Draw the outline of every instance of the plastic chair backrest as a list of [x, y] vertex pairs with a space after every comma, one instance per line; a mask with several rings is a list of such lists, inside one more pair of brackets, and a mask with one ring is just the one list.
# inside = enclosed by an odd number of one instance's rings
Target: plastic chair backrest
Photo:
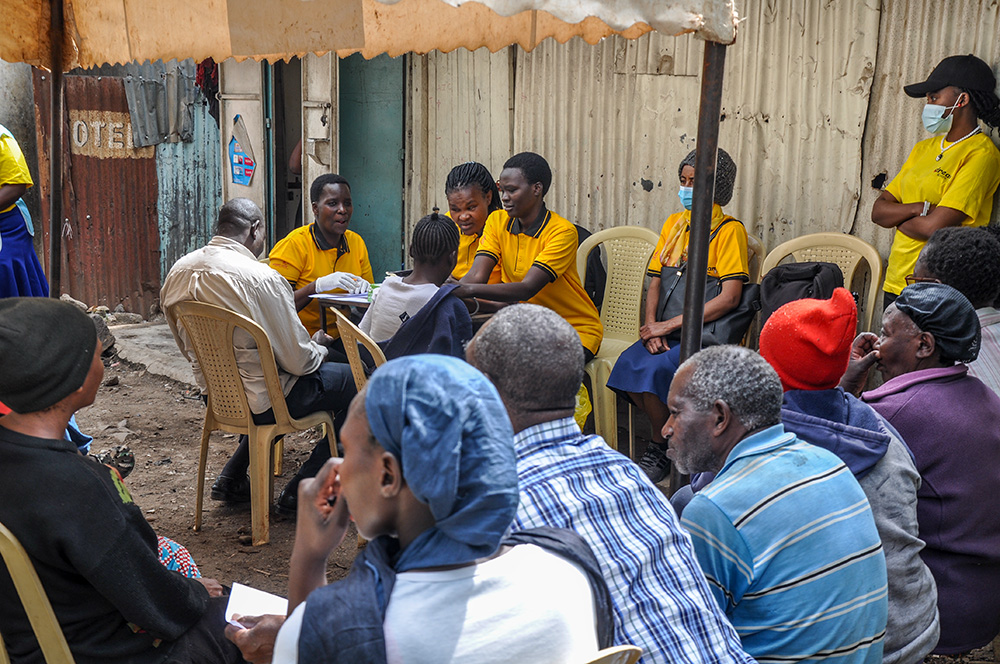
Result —
[[748, 235], [748, 269], [749, 283], [758, 283], [760, 279], [762, 262], [763, 262], [765, 255], [763, 244], [759, 240], [753, 236]]
[[[11, 577], [47, 664], [74, 664], [73, 657], [58, 622], [28, 554], [18, 540], [4, 525], [0, 523], [0, 555]], [[8, 655], [2, 641], [0, 641], [0, 662], [9, 662]]]
[[251, 420], [251, 413], [236, 359], [233, 338], [235, 328], [240, 328], [250, 335], [256, 344], [268, 395], [277, 426], [290, 425], [290, 418], [282, 389], [272, 348], [266, 332], [252, 320], [242, 315], [215, 305], [191, 301], [177, 303], [168, 309], [168, 314], [175, 322], [177, 330], [181, 324], [193, 348], [208, 388], [208, 404], [217, 423], [228, 426], [246, 428]]
[[376, 367], [380, 366], [386, 362], [385, 356], [378, 344], [362, 331], [342, 313], [333, 307], [331, 311], [335, 314], [337, 328], [343, 343], [349, 362], [358, 392], [362, 389], [367, 381], [367, 374], [358, 349], [358, 343], [362, 344], [372, 356]]
[[658, 234], [645, 227], [622, 226], [600, 231], [587, 238], [579, 247], [577, 253], [577, 268], [582, 283], [585, 277], [587, 258], [591, 250], [601, 244], [607, 256], [607, 277], [600, 316], [605, 337], [633, 341], [638, 338], [640, 323], [640, 310], [647, 265], [658, 240]]
[[858, 317], [860, 329], [864, 331], [870, 329], [882, 275], [882, 260], [876, 248], [859, 238], [843, 233], [824, 232], [801, 236], [782, 243], [769, 252], [761, 267], [761, 275], [766, 275], [769, 270], [790, 255], [798, 262], [810, 262], [817, 261], [837, 264], [843, 273], [845, 286], [851, 290], [856, 272], [862, 260], [867, 262], [869, 270], [867, 293], [864, 299], [859, 305]]
[[608, 648], [601, 650], [594, 659], [589, 660], [586, 664], [634, 664], [642, 656], [642, 649], [636, 646], [630, 645], [622, 645]]

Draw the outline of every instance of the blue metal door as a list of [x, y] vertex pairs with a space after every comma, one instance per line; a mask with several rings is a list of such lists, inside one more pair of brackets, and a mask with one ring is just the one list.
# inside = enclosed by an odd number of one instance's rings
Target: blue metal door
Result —
[[363, 237], [368, 249], [376, 282], [382, 282], [386, 270], [399, 270], [403, 264], [403, 216], [404, 57], [393, 58], [383, 55], [366, 61], [359, 53], [340, 60], [339, 79], [340, 151], [339, 155], [340, 173], [350, 181], [354, 207], [351, 228]]

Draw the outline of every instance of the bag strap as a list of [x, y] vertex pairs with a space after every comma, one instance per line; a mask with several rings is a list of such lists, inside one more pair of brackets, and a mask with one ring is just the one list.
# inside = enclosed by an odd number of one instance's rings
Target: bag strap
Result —
[[[663, 302], [667, 302], [670, 298], [681, 280], [680, 278], [686, 270], [688, 262], [686, 260], [674, 269], [677, 270], [677, 277], [670, 286], [662, 298]], [[713, 240], [724, 225], [731, 222], [742, 223], [737, 219], [733, 217], [729, 217], [721, 222], [710, 234], [709, 239], [709, 244]]]

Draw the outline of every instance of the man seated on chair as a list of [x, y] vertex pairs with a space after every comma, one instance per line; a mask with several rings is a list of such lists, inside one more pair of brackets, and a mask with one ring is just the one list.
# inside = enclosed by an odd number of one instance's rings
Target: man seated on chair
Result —
[[690, 532], [697, 556], [718, 604], [725, 610], [749, 654], [760, 661], [798, 661], [827, 658], [846, 664], [880, 664], [887, 621], [887, 573], [881, 542], [867, 498], [850, 470], [834, 453], [810, 444], [785, 431], [781, 422], [783, 387], [775, 370], [758, 354], [738, 346], [713, 346], [692, 356], [677, 371], [668, 395], [669, 418], [663, 432], [670, 446], [668, 454], [682, 473], [717, 472], [714, 481], [695, 495], [682, 514], [681, 524]]
[[[191, 579], [168, 569], [160, 561], [157, 536], [130, 497], [117, 471], [83, 454], [64, 435], [71, 414], [93, 403], [104, 372], [95, 328], [90, 318], [72, 305], [45, 298], [9, 298], [0, 301], [0, 399], [13, 410], [0, 420], [0, 520], [26, 549], [77, 664], [134, 664], [216, 662], [243, 662], [238, 650], [224, 639], [226, 598], [221, 597], [221, 588], [211, 579]], [[0, 629], [13, 663], [42, 663], [43, 657], [6, 567], [0, 564]]]
[[645, 663], [753, 662], [742, 649], [738, 636], [714, 600], [696, 560], [691, 544], [662, 493], [655, 487], [640, 468], [624, 456], [610, 449], [601, 437], [582, 434], [573, 417], [575, 398], [584, 373], [584, 353], [575, 329], [555, 312], [537, 305], [517, 304], [500, 311], [480, 330], [468, 347], [468, 360], [493, 380], [513, 424], [520, 494], [515, 530], [545, 526], [573, 529], [589, 543], [601, 565], [614, 602], [615, 643], [641, 646]]
[[[291, 286], [280, 274], [257, 260], [265, 245], [265, 230], [260, 209], [247, 198], [236, 198], [224, 204], [219, 211], [216, 234], [207, 245], [180, 258], [170, 270], [161, 290], [161, 305], [165, 311], [178, 302], [195, 301], [219, 306], [248, 317], [263, 328], [271, 343], [288, 409], [291, 417], [301, 417], [317, 411], [334, 411], [337, 430], [356, 391], [349, 365], [325, 361], [332, 338], [319, 331], [312, 340], [296, 314]], [[274, 419], [256, 345], [246, 332], [237, 329], [234, 334], [237, 359], [254, 422], [258, 424], [274, 423]], [[248, 436], [242, 435], [236, 450], [212, 486], [211, 497], [215, 500], [244, 503], [250, 500]], [[279, 496], [276, 509], [281, 514], [294, 516], [299, 480], [314, 476], [330, 454], [328, 441], [321, 437], [311, 454]], [[207, 388], [185, 330], [168, 316], [175, 341], [192, 366], [196, 380], [204, 393]]]

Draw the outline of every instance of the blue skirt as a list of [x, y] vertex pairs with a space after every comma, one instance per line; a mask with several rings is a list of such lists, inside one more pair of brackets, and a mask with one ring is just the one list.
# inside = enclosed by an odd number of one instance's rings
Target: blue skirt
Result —
[[607, 387], [627, 397], [627, 393], [650, 393], [655, 395], [666, 404], [671, 383], [675, 373], [679, 366], [680, 348], [679, 343], [664, 353], [650, 354], [640, 340], [636, 342], [620, 355], [609, 377]]
[[12, 297], [49, 296], [49, 289], [46, 277], [34, 249], [32, 236], [28, 231], [27, 224], [31, 222], [22, 213], [20, 206], [16, 205], [10, 210], [0, 214], [0, 298]]

